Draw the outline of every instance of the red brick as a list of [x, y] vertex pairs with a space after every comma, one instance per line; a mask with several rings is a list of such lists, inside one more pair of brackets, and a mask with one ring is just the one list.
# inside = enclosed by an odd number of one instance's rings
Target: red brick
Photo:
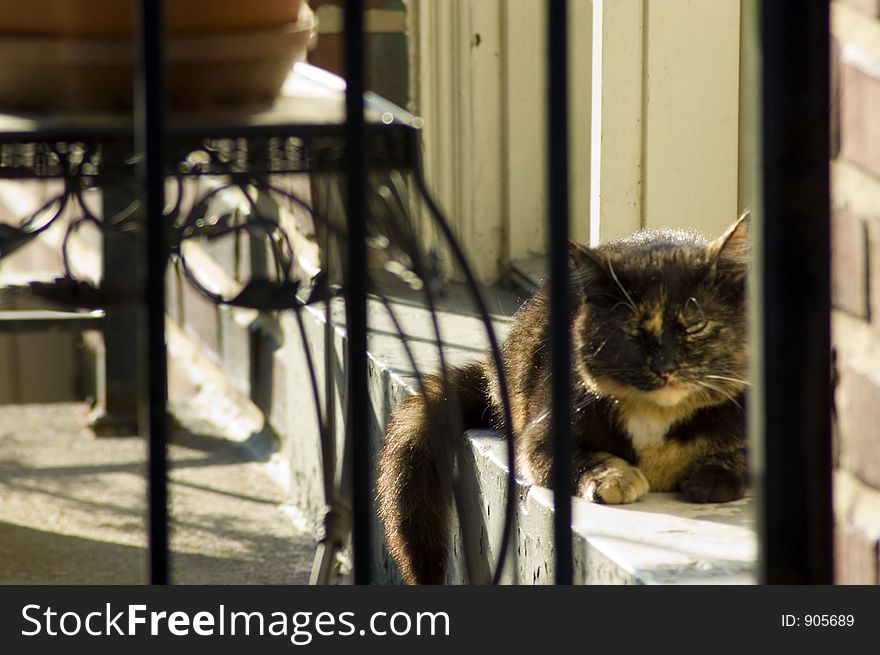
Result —
[[868, 294], [867, 233], [864, 222], [843, 209], [835, 209], [833, 213], [832, 236], [832, 301], [834, 306], [854, 316], [865, 319], [869, 317]]
[[880, 80], [850, 63], [841, 63], [840, 128], [840, 156], [880, 178], [880, 123], [877, 119], [880, 114]]
[[839, 413], [836, 407], [836, 396], [839, 383], [837, 369], [838, 365], [834, 358], [837, 349], [832, 349], [832, 365], [834, 369], [834, 379], [832, 392], [835, 398], [835, 405], [832, 413], [831, 434], [832, 456], [832, 468], [836, 469], [841, 466], [840, 446], [841, 438], [839, 420]]
[[[840, 460], [842, 467], [873, 487], [880, 489], [880, 385], [872, 379], [848, 366], [845, 360], [838, 364], [840, 379], [835, 400], [839, 422]], [[846, 338], [843, 334], [838, 338]]]
[[840, 2], [855, 8], [870, 15], [876, 16], [880, 16], [880, 0], [837, 0]]
[[868, 281], [869, 303], [869, 313], [874, 326], [880, 333], [880, 216], [871, 219], [866, 223], [868, 240]]
[[835, 584], [878, 584], [878, 547], [877, 540], [866, 536], [854, 528], [847, 526], [837, 525], [835, 532]]

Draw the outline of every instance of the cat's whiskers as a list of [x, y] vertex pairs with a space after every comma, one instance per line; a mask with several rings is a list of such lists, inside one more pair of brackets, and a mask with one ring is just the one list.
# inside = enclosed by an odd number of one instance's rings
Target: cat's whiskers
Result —
[[609, 341], [610, 337], [605, 339], [593, 353], [594, 357], [598, 355], [607, 343]]
[[621, 331], [621, 327], [616, 327], [609, 335], [600, 345], [593, 353], [593, 357], [597, 356], [608, 342], [617, 332]]
[[611, 307], [610, 312], [612, 312], [618, 307], [621, 305], [628, 307], [635, 315], [635, 309], [632, 305], [627, 302], [623, 301], [620, 301]]
[[706, 378], [722, 380], [744, 385], [748, 385], [748, 381], [742, 379], [724, 376], [712, 374], [707, 374], [703, 376]]
[[638, 310], [631, 296], [620, 281], [615, 271], [610, 258], [607, 261], [609, 272], [614, 281], [626, 298], [629, 306], [634, 313], [638, 314]]
[[737, 406], [741, 411], [743, 408], [735, 396], [723, 388], [701, 380], [694, 380], [694, 383], [706, 389], [722, 396]]

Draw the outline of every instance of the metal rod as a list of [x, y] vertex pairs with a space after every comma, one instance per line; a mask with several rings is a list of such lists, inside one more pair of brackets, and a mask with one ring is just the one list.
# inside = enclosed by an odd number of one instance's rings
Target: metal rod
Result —
[[557, 584], [571, 584], [573, 579], [571, 517], [572, 482], [571, 477], [572, 442], [570, 431], [570, 329], [568, 252], [569, 214], [568, 107], [567, 0], [549, 0], [547, 17], [548, 64], [547, 115], [548, 163], [548, 201], [550, 272], [551, 402], [551, 422], [554, 445], [552, 476], [554, 495], [555, 580]]
[[93, 330], [101, 330], [105, 320], [105, 313], [99, 310], [83, 313], [43, 310], [17, 310], [13, 311], [0, 311], [0, 333], [9, 332], [23, 332], [62, 331], [79, 332]]
[[146, 230], [146, 326], [146, 364], [143, 368], [147, 378], [145, 386], [147, 390], [146, 406], [142, 410], [148, 433], [150, 583], [155, 584], [169, 584], [167, 470], [167, 422], [166, 418], [167, 376], [165, 337], [165, 272], [168, 256], [163, 214], [164, 208], [164, 78], [163, 7], [162, 0], [141, 0], [140, 44], [142, 60], [137, 88], [138, 96], [137, 144], [139, 173]]
[[761, 106], [761, 200], [756, 242], [758, 274], [756, 278], [756, 404], [760, 412], [753, 422], [759, 447], [758, 482], [761, 491], [760, 544], [760, 581], [771, 584], [832, 583], [832, 513], [831, 504], [829, 208], [829, 3], [824, 0], [807, 0], [793, 4], [787, 0], [765, 0], [758, 9], [762, 63]]
[[[140, 395], [146, 393], [137, 358], [131, 356], [131, 349], [141, 336], [143, 322], [141, 317], [143, 309], [135, 304], [110, 306], [103, 328], [103, 353], [98, 371], [97, 404], [90, 418], [95, 432], [99, 434], [126, 435], [138, 434]], [[101, 190], [101, 215], [104, 227], [110, 225], [132, 205], [131, 170], [123, 163], [131, 158], [131, 144], [123, 141], [105, 143], [101, 151], [107, 177]], [[102, 229], [102, 272], [104, 280], [119, 280], [133, 274], [139, 285], [143, 277], [142, 249], [144, 244], [140, 236], [113, 229]], [[83, 210], [84, 218], [92, 218], [80, 191], [74, 191], [74, 199]], [[65, 271], [70, 273], [66, 238], [61, 252], [65, 263]], [[66, 234], [71, 236], [74, 223]]]
[[367, 382], [367, 321], [366, 304], [367, 282], [366, 249], [366, 134], [364, 116], [364, 73], [363, 0], [347, 0], [345, 7], [346, 135], [346, 174], [348, 205], [348, 240], [346, 294], [348, 410], [346, 420], [346, 450], [352, 465], [353, 551], [355, 584], [366, 584], [370, 582], [371, 557], [372, 505], [371, 460], [369, 444], [370, 413]]
[[454, 261], [459, 267], [472, 294], [478, 316], [483, 323], [489, 344], [489, 354], [491, 363], [496, 369], [503, 422], [500, 427], [506, 439], [508, 462], [507, 488], [503, 536], [498, 551], [498, 555], [492, 584], [501, 584], [513, 534], [517, 498], [516, 493], [515, 460], [515, 445], [512, 436], [512, 412], [505, 370], [500, 347], [485, 300], [482, 295], [474, 273], [460, 245], [453, 234], [448, 221], [433, 198], [427, 186], [419, 158], [416, 158], [413, 173], [413, 178], [422, 200], [435, 220], [436, 225], [440, 230], [451, 252]]

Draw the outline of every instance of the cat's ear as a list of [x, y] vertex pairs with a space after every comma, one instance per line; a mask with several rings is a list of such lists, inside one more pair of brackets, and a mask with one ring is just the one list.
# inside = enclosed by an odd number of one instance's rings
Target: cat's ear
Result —
[[569, 240], [569, 262], [572, 272], [589, 273], [587, 272], [603, 273], [606, 271], [602, 257], [597, 252], [588, 247], [571, 240]]
[[743, 265], [748, 264], [750, 248], [749, 244], [750, 220], [750, 212], [747, 211], [717, 239], [708, 246], [713, 260], [725, 260], [732, 263]]
[[583, 285], [599, 282], [605, 282], [609, 278], [607, 254], [569, 240], [569, 263], [573, 282]]
[[588, 248], [572, 240], [569, 240], [569, 261], [570, 267], [575, 271], [592, 260], [590, 253]]

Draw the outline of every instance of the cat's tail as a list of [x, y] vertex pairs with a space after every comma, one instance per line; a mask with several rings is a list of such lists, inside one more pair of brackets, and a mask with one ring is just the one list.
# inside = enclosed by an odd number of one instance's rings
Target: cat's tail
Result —
[[[380, 511], [390, 552], [397, 562], [405, 580], [410, 584], [440, 584], [444, 581], [449, 540], [449, 523], [452, 500], [449, 496], [449, 485], [442, 484], [435, 455], [445, 446], [451, 457], [455, 439], [461, 438], [461, 430], [485, 426], [488, 415], [487, 383], [480, 363], [474, 363], [461, 368], [449, 368], [446, 386], [441, 375], [428, 375], [423, 378], [424, 392], [408, 397], [392, 418], [387, 429], [380, 461], [378, 488]], [[438, 438], [446, 443], [431, 443]], [[455, 395], [451, 400], [446, 390]]]

